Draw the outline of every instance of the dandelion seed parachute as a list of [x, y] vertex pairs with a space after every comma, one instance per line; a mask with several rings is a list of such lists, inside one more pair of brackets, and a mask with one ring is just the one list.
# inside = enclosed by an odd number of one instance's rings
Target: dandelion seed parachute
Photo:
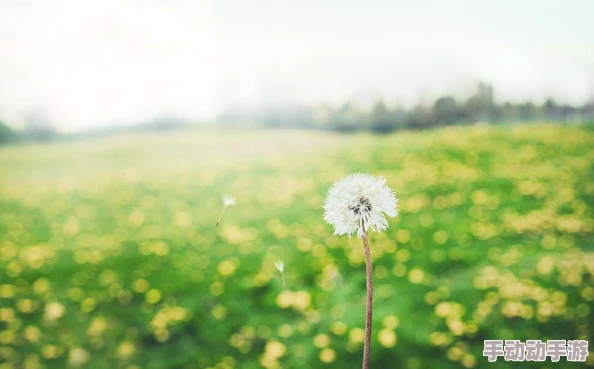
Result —
[[284, 269], [284, 262], [282, 261], [277, 261], [276, 263], [275, 261], [275, 266], [277, 270], [281, 273], [283, 273]]
[[281, 259], [280, 261], [275, 262], [275, 267], [280, 273], [282, 281], [283, 287], [285, 287], [285, 282], [284, 275], [283, 270], [284, 272], [284, 263]]
[[230, 206], [235, 204], [235, 198], [229, 195], [224, 195], [221, 200], [222, 200], [223, 204], [224, 205], [218, 220], [215, 226], [215, 229], [219, 225], [225, 210], [227, 206]]
[[229, 195], [225, 195], [222, 197], [222, 201], [224, 205], [225, 206], [230, 206], [235, 204], [235, 198]]

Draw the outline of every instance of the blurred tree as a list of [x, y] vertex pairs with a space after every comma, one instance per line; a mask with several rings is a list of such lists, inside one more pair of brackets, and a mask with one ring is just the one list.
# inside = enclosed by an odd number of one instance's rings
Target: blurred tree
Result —
[[500, 112], [501, 118], [502, 120], [507, 122], [516, 121], [518, 118], [517, 109], [515, 105], [510, 102], [506, 101], [500, 108], [501, 114]]
[[594, 96], [593, 96], [582, 106], [581, 110], [581, 114], [585, 121], [594, 122]]
[[356, 105], [349, 101], [336, 109], [327, 105], [309, 106], [282, 104], [269, 105], [259, 110], [235, 108], [224, 111], [219, 117], [219, 121], [243, 124], [250, 122], [268, 127], [281, 127], [327, 129], [345, 132], [360, 130], [370, 130], [377, 133], [387, 133], [401, 128], [418, 129], [425, 129], [441, 125], [461, 124], [469, 122], [483, 121], [492, 123], [502, 122], [530, 121], [540, 119], [557, 120], [594, 120], [594, 98], [583, 106], [559, 105], [550, 97], [541, 106], [529, 101], [519, 104], [511, 102], [496, 105], [492, 85], [480, 81], [473, 92], [462, 104], [451, 96], [443, 96], [430, 103], [421, 101], [411, 109], [389, 109], [381, 99], [377, 100], [369, 111], [363, 112]]
[[15, 142], [19, 139], [19, 135], [16, 131], [6, 124], [4, 122], [0, 121], [0, 145], [6, 144], [10, 143]]
[[446, 96], [440, 98], [435, 101], [433, 108], [433, 113], [437, 124], [444, 124], [449, 125], [457, 123], [461, 121], [462, 116], [460, 107], [454, 98], [450, 96]]
[[530, 101], [526, 101], [518, 106], [518, 116], [520, 120], [525, 121], [532, 121], [536, 119], [537, 119], [537, 109], [534, 104]]
[[373, 132], [380, 133], [387, 133], [393, 131], [397, 129], [397, 122], [391, 111], [388, 109], [382, 100], [378, 100], [370, 111], [369, 119], [370, 127]]
[[361, 121], [362, 123], [362, 115], [358, 109], [356, 108], [354, 104], [350, 102], [346, 102], [337, 110], [333, 116], [331, 126], [335, 129], [342, 132], [349, 132], [358, 130], [362, 128]]
[[50, 122], [45, 111], [38, 109], [31, 111], [25, 116], [25, 125], [23, 135], [25, 139], [40, 142], [49, 141], [55, 139], [58, 135], [58, 133]]
[[406, 124], [407, 114], [406, 110], [401, 107], [397, 107], [392, 111], [392, 115], [394, 120], [396, 124], [397, 129], [400, 129], [405, 128]]
[[553, 98], [548, 98], [543, 105], [542, 110], [542, 111], [546, 118], [555, 120], [558, 119], [558, 106], [554, 100]]
[[435, 125], [435, 119], [432, 107], [428, 106], [423, 103], [419, 103], [407, 114], [406, 121], [406, 126], [411, 129], [426, 129], [431, 127]]
[[475, 93], [467, 100], [466, 107], [467, 115], [476, 121], [488, 121], [492, 120], [492, 116], [494, 104], [494, 100], [493, 87], [489, 84], [481, 82], [477, 86]]
[[564, 120], [570, 120], [576, 113], [576, 108], [570, 105], [562, 105], [560, 106], [559, 107], [559, 114], [561, 119]]

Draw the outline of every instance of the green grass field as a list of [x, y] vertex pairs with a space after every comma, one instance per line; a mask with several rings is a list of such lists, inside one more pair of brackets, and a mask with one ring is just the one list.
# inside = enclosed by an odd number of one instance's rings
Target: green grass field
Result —
[[[362, 352], [365, 288], [363, 249], [357, 238], [337, 237], [322, 219], [322, 203], [331, 183], [354, 171], [383, 175], [400, 199], [400, 218], [391, 219], [388, 232], [370, 235], [374, 265], [375, 287], [372, 363], [374, 368], [515, 368], [501, 358], [491, 365], [482, 354], [484, 339], [594, 339], [594, 131], [586, 128], [540, 124], [511, 127], [478, 126], [384, 136], [330, 134], [278, 131], [224, 133], [204, 130], [156, 135], [125, 136], [94, 141], [0, 148], [0, 368], [204, 368], [217, 369], [288, 368], [359, 368]], [[237, 199], [237, 205], [227, 208], [220, 227], [214, 227], [222, 207], [220, 196], [229, 193]], [[526, 368], [584, 367], [561, 359], [560, 363], [521, 363]], [[273, 263], [285, 261], [285, 289]]]

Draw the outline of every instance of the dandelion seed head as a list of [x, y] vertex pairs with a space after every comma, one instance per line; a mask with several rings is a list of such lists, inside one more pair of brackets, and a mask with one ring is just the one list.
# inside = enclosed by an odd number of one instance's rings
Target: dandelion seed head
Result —
[[388, 224], [385, 215], [395, 218], [398, 214], [398, 201], [394, 193], [386, 184], [386, 180], [382, 176], [376, 177], [365, 174], [352, 174], [335, 183], [329, 191], [324, 204], [324, 220], [334, 227], [334, 235], [346, 234], [350, 236], [356, 232], [358, 237], [362, 237], [370, 229], [380, 232], [388, 228]]
[[222, 201], [224, 205], [225, 206], [230, 206], [235, 204], [235, 198], [229, 195], [225, 195], [222, 197]]
[[282, 261], [277, 261], [276, 263], [275, 261], [275, 266], [277, 270], [279, 270], [280, 273], [283, 273], [284, 269], [284, 262]]

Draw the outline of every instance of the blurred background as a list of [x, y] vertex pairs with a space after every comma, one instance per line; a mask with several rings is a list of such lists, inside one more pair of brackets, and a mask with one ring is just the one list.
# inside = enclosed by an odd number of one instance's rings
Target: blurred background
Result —
[[[363, 250], [357, 239], [336, 236], [322, 218], [322, 201], [333, 182], [354, 171], [383, 175], [400, 200], [400, 215], [385, 233], [371, 235], [375, 282], [372, 366], [379, 368], [512, 368], [512, 362], [489, 363], [482, 355], [483, 339], [590, 339], [594, 323], [594, 148], [594, 4], [590, 1], [365, 1], [158, 1], [2, 0], [0, 12], [0, 369], [19, 368], [346, 368], [360, 365], [363, 338], [365, 286]], [[593, 366], [594, 356], [585, 363], [521, 363], [528, 368]], [[236, 204], [226, 207], [219, 227], [215, 227], [226, 194], [235, 197]], [[284, 276], [274, 267], [283, 260]]]

